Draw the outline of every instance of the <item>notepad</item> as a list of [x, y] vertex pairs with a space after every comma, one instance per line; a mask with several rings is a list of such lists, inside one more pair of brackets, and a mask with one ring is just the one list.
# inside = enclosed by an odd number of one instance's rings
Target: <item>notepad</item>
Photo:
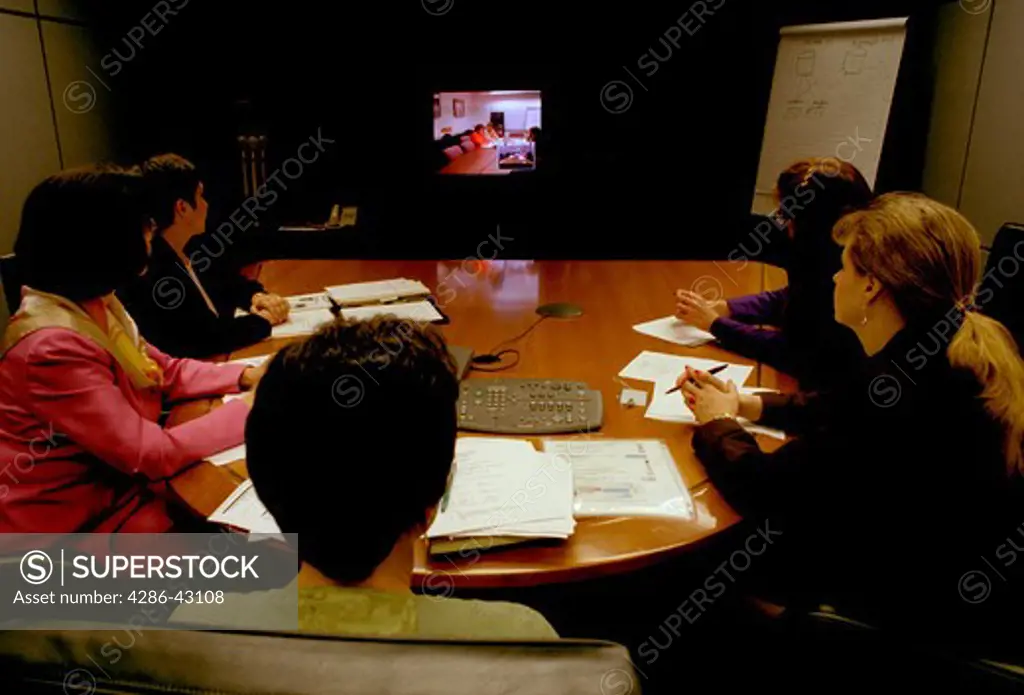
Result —
[[444, 316], [438, 312], [432, 303], [425, 301], [405, 302], [389, 304], [377, 304], [366, 306], [346, 308], [342, 309], [340, 313], [343, 318], [358, 320], [367, 320], [377, 316], [392, 315], [400, 319], [421, 322], [432, 322], [444, 320]]
[[431, 292], [421, 281], [404, 278], [346, 284], [327, 287], [327, 291], [333, 301], [342, 306], [356, 306], [374, 303], [383, 303], [428, 296]]
[[[622, 378], [654, 382], [674, 380], [684, 373], [687, 365], [696, 370], [707, 371], [722, 364], [722, 361], [683, 356], [649, 351], [643, 351], [618, 374]], [[723, 381], [731, 380], [738, 386], [743, 385], [754, 371], [753, 366], [727, 363], [728, 367], [715, 376]]]
[[223, 524], [255, 533], [279, 534], [281, 531], [275, 520], [258, 497], [251, 481], [244, 481], [208, 518], [210, 522]]
[[637, 332], [683, 346], [694, 347], [713, 341], [715, 337], [710, 333], [689, 324], [674, 316], [670, 316], [636, 325], [632, 328]]

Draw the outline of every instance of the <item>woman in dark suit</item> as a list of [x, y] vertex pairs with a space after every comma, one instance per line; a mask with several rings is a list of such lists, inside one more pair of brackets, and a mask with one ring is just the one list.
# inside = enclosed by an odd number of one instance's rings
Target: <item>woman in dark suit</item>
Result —
[[[148, 192], [150, 211], [156, 222], [156, 231], [146, 272], [118, 290], [118, 295], [146, 338], [162, 350], [185, 357], [207, 357], [236, 350], [270, 337], [273, 326], [287, 320], [289, 305], [283, 298], [267, 292], [259, 282], [240, 275], [227, 262], [227, 247], [231, 242], [222, 236], [209, 240], [211, 247], [194, 248], [205, 230], [208, 206], [204, 196], [204, 186], [193, 164], [178, 155], [169, 154], [152, 157], [143, 164], [142, 171]], [[247, 313], [236, 318], [238, 308]]]
[[[685, 398], [700, 423], [692, 444], [715, 486], [749, 521], [768, 522], [779, 537], [758, 564], [759, 590], [791, 606], [829, 604], [862, 619], [975, 641], [982, 638], [969, 628], [1005, 617], [1018, 587], [988, 601], [980, 574], [985, 558], [1008, 576], [1013, 572], [1008, 536], [1024, 549], [1016, 528], [1021, 522], [1012, 506], [1024, 464], [1024, 367], [1011, 337], [1001, 324], [972, 310], [980, 263], [980, 244], [974, 228], [956, 211], [917, 194], [888, 194], [838, 222], [833, 234], [844, 249], [834, 291], [835, 319], [855, 333], [867, 357], [843, 390], [827, 394], [740, 396], [735, 387], [702, 373], [688, 372], [680, 378]], [[797, 437], [772, 453], [765, 453], [735, 419], [739, 416], [784, 429]]]

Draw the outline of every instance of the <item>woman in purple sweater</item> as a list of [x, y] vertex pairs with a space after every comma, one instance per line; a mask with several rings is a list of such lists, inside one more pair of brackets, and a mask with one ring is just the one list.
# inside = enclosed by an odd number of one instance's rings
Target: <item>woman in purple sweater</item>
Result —
[[739, 298], [711, 302], [690, 290], [677, 290], [677, 317], [714, 334], [723, 348], [762, 362], [798, 378], [802, 389], [832, 387], [859, 357], [860, 352], [853, 332], [835, 322], [832, 302], [833, 276], [841, 267], [841, 249], [832, 239], [831, 231], [836, 222], [847, 213], [867, 205], [873, 198], [872, 190], [860, 172], [850, 163], [833, 158], [812, 158], [796, 162], [779, 175], [776, 186], [778, 216], [785, 220], [790, 245], [787, 263], [788, 287]]

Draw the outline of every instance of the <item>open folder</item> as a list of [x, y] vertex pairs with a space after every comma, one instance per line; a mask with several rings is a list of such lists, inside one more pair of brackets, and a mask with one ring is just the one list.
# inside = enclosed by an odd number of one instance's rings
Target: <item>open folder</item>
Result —
[[360, 306], [377, 303], [386, 303], [419, 298], [424, 298], [430, 295], [430, 289], [420, 281], [402, 278], [347, 284], [327, 287], [326, 291], [334, 302], [340, 306]]
[[402, 320], [421, 322], [442, 322], [447, 319], [427, 298], [430, 290], [418, 280], [400, 279], [332, 286], [321, 292], [285, 297], [291, 307], [288, 320], [272, 328], [271, 338], [287, 338], [312, 334], [320, 327], [333, 321], [338, 316], [346, 319], [367, 320], [379, 315], [392, 315]]

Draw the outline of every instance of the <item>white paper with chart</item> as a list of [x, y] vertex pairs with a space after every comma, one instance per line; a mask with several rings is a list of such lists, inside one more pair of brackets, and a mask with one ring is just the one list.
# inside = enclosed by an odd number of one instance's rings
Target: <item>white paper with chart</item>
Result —
[[689, 519], [695, 518], [693, 501], [667, 445], [662, 440], [579, 440], [547, 439], [543, 441], [544, 451], [553, 455], [556, 461], [565, 461], [571, 466], [574, 486], [574, 513], [578, 516], [665, 516]]

